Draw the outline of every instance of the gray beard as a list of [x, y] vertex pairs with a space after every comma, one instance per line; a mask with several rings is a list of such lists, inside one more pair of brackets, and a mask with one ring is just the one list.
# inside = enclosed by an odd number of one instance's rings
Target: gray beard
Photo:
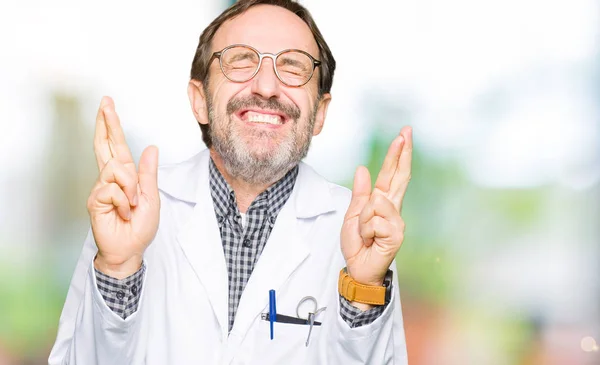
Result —
[[[216, 115], [212, 107], [212, 103], [208, 103], [210, 133], [214, 150], [218, 153], [228, 174], [234, 178], [250, 184], [261, 185], [270, 185], [284, 176], [288, 171], [294, 167], [307, 155], [310, 145], [316, 114], [316, 108], [311, 114], [304, 130], [298, 129], [298, 122], [299, 118], [286, 121], [293, 124], [293, 133], [291, 137], [284, 140], [276, 149], [256, 155], [247, 146], [242, 136], [238, 134], [234, 127], [234, 122], [231, 117], [232, 113], [228, 113], [228, 117], [223, 120]], [[269, 139], [271, 134], [267, 131], [261, 131], [254, 135], [252, 139]]]

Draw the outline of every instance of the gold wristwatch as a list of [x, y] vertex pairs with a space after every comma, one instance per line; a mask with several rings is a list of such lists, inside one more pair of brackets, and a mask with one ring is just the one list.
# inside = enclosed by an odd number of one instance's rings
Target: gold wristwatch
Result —
[[340, 272], [338, 286], [339, 294], [350, 301], [373, 305], [383, 305], [389, 303], [391, 295], [393, 271], [388, 269], [382, 286], [371, 286], [358, 283], [348, 275], [346, 268], [343, 268]]

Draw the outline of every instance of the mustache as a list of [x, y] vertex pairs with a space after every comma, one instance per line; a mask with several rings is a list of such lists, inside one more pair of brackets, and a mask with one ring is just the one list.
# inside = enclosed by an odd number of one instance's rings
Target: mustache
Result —
[[227, 114], [230, 115], [234, 114], [241, 109], [253, 107], [279, 112], [294, 120], [300, 119], [301, 113], [300, 109], [296, 105], [285, 104], [274, 98], [266, 99], [266, 100], [255, 95], [251, 95], [249, 96], [232, 98], [227, 104]]

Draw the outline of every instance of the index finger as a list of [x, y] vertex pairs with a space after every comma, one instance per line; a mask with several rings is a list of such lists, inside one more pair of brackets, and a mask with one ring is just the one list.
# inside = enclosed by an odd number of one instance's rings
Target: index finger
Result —
[[395, 173], [398, 165], [398, 161], [401, 154], [404, 143], [404, 138], [400, 133], [391, 143], [381, 168], [374, 187], [387, 194], [390, 190], [392, 180]]
[[118, 116], [115, 110], [114, 103], [111, 99], [102, 109], [106, 121], [107, 137], [107, 142], [113, 158], [114, 158], [121, 162], [126, 168], [134, 173], [136, 173], [135, 163], [134, 162], [129, 148], [126, 142], [124, 133]]
[[411, 178], [412, 152], [413, 148], [412, 133], [412, 128], [408, 126], [403, 128], [400, 133], [404, 138], [405, 142], [401, 152], [396, 170], [391, 182], [390, 192], [391, 200], [399, 211], [401, 210], [404, 196]]

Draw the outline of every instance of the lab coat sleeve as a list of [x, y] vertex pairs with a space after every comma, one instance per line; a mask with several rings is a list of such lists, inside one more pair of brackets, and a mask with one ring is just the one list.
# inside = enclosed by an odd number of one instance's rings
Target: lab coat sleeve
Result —
[[[335, 322], [329, 326], [328, 341], [328, 345], [320, 349], [322, 354], [320, 364], [338, 364], [351, 365], [366, 364], [381, 365], [385, 364], [404, 365], [408, 364], [406, 345], [396, 268], [395, 260], [390, 267], [394, 272], [392, 295], [391, 301], [380, 316], [370, 324], [351, 329], [339, 314], [340, 308], [336, 308], [336, 315], [329, 318]], [[335, 300], [337, 304], [339, 307], [339, 300]]]
[[60, 319], [57, 337], [48, 360], [49, 365], [99, 365], [103, 364], [120, 365], [139, 363], [135, 356], [139, 356], [142, 339], [139, 333], [141, 310], [143, 306], [144, 286], [142, 290], [138, 310], [124, 320], [112, 311], [106, 304], [98, 289], [93, 263], [97, 250], [91, 229], [86, 239], [71, 282]]

